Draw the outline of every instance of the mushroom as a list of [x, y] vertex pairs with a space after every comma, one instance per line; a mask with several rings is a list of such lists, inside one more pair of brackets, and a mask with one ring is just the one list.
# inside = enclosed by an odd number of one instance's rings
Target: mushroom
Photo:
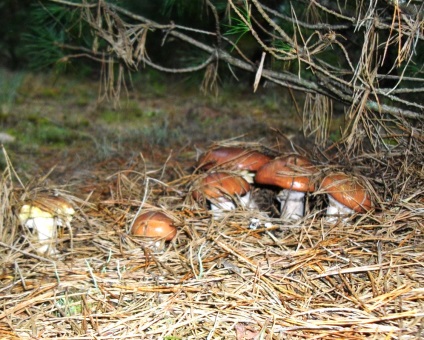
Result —
[[210, 207], [214, 214], [217, 218], [221, 217], [223, 211], [228, 211], [236, 209], [238, 202], [241, 207], [251, 209], [257, 208], [257, 206], [253, 199], [251, 198], [250, 185], [244, 178], [236, 174], [228, 172], [213, 172], [207, 174], [199, 179], [195, 184], [195, 188], [192, 192], [192, 196], [196, 201], [201, 202], [205, 199], [210, 205]]
[[54, 255], [58, 253], [58, 252], [54, 244], [57, 238], [57, 226], [66, 226], [69, 228], [75, 211], [70, 203], [60, 196], [47, 195], [45, 196], [39, 196], [34, 200], [23, 205], [20, 210], [18, 215], [21, 225], [34, 230], [38, 238], [39, 245], [36, 249], [39, 254]]
[[332, 222], [337, 221], [340, 215], [345, 217], [341, 221], [346, 222], [349, 216], [356, 212], [365, 212], [371, 209], [372, 203], [369, 193], [365, 187], [357, 177], [340, 172], [327, 175], [323, 180], [321, 184], [320, 191], [321, 191], [327, 194], [329, 203], [326, 213], [327, 217], [327, 221]]
[[304, 216], [304, 208], [305, 193], [312, 192], [316, 189], [314, 183], [312, 176], [318, 172], [318, 169], [306, 158], [302, 156], [293, 154], [288, 156], [274, 159], [260, 168], [257, 172], [255, 178], [255, 182], [259, 184], [276, 186], [282, 189], [277, 195], [277, 199], [280, 203], [280, 208], [281, 218], [297, 220]]
[[177, 229], [173, 223], [173, 220], [163, 213], [158, 211], [151, 211], [140, 214], [134, 221], [131, 230], [131, 234], [135, 236], [141, 236], [147, 239], [148, 245], [152, 245], [156, 249], [161, 249], [165, 241], [171, 241], [175, 237], [177, 233]]
[[234, 171], [242, 175], [247, 182], [253, 183], [254, 174], [260, 167], [269, 162], [272, 158], [256, 150], [250, 150], [238, 147], [221, 147], [207, 151], [201, 156], [198, 162], [198, 167], [203, 170], [207, 170], [214, 169], [214, 170], [221, 169]]

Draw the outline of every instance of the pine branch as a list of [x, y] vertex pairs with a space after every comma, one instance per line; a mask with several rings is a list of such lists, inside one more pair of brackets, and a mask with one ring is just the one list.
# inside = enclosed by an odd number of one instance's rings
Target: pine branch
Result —
[[[369, 79], [376, 79], [377, 75], [371, 76], [366, 69], [364, 75], [358, 74], [358, 83], [354, 83], [341, 76], [346, 73], [346, 71], [327, 64], [316, 56], [324, 49], [330, 46], [343, 44], [337, 41], [337, 36], [321, 36], [314, 44], [310, 45], [309, 38], [302, 41], [302, 45], [296, 40], [290, 38], [284, 30], [275, 24], [274, 20], [265, 13], [274, 13], [266, 9], [256, 0], [252, 0], [253, 4], [265, 20], [293, 50], [285, 53], [292, 59], [297, 60], [308, 67], [312, 72], [312, 77], [307, 79], [293, 73], [277, 71], [264, 67], [262, 71], [262, 77], [283, 86], [310, 93], [316, 93], [327, 96], [348, 105], [355, 105], [355, 99], [362, 93], [371, 91], [372, 95], [367, 99], [365, 107], [370, 110], [383, 114], [412, 119], [419, 119], [424, 117], [424, 105], [403, 99], [398, 96], [403, 93], [423, 93], [424, 89], [420, 87], [410, 89], [400, 88], [389, 91], [374, 87]], [[214, 41], [223, 41], [216, 36], [221, 32], [211, 32], [180, 26], [173, 23], [165, 25], [149, 19], [141, 15], [135, 14], [117, 5], [100, 1], [99, 4], [116, 17], [114, 22], [120, 22], [119, 35], [125, 35], [126, 23], [119, 15], [135, 21], [151, 29], [159, 30], [206, 53], [210, 57], [196, 66], [190, 66], [182, 68], [168, 68], [160, 65], [142, 55], [138, 61], [149, 65], [165, 72], [191, 72], [207, 66], [213, 62], [219, 60], [245, 71], [256, 73], [258, 68], [256, 64], [234, 56], [215, 44]], [[238, 11], [233, 2], [229, 0], [229, 3], [250, 30], [254, 37], [266, 52], [272, 54], [278, 59], [275, 48], [267, 45], [255, 32], [251, 22], [246, 20], [242, 13]], [[75, 6], [89, 10], [93, 9], [93, 4], [77, 4], [64, 0], [51, 0], [52, 2], [59, 3], [69, 6]], [[340, 17], [353, 25], [358, 23], [345, 14], [333, 13], [334, 9], [326, 8], [327, 12]], [[207, 43], [188, 34], [193, 33], [214, 37], [215, 40]], [[112, 51], [117, 49], [115, 39], [107, 39]], [[293, 20], [299, 27], [306, 26], [295, 18]], [[106, 37], [104, 32], [100, 32], [102, 27], [96, 28], [100, 36]], [[345, 50], [346, 59], [351, 63], [348, 54]], [[399, 77], [399, 82], [404, 78]], [[212, 6], [211, 1], [207, 5]], [[317, 5], [315, 1], [311, 1]]]

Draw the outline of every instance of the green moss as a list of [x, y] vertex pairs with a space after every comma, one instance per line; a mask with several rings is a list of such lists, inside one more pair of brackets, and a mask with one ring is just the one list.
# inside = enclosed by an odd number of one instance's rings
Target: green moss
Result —
[[122, 114], [119, 112], [111, 110], [107, 110], [102, 112], [101, 111], [100, 118], [101, 120], [106, 123], [114, 123], [121, 122], [122, 120]]
[[[66, 297], [59, 298], [56, 303], [59, 308], [61, 308], [62, 312], [63, 313], [67, 316], [71, 316], [80, 315], [82, 311], [81, 297], [77, 296], [70, 296], [72, 297], [64, 296]], [[60, 313], [58, 313], [58, 316], [64, 316]]]
[[68, 145], [76, 139], [81, 139], [81, 137], [76, 130], [65, 125], [61, 126], [53, 123], [45, 118], [35, 115], [29, 115], [14, 127], [9, 129], [9, 133], [17, 137], [17, 141], [22, 145], [30, 145], [32, 146], [41, 144], [58, 145], [56, 146]]
[[88, 118], [75, 115], [76, 116], [68, 115], [70, 116], [65, 116], [64, 121], [67, 127], [71, 129], [79, 130], [90, 126], [90, 121]]
[[78, 96], [76, 99], [75, 105], [80, 106], [86, 106], [90, 104], [93, 100], [93, 98], [88, 96]]
[[382, 140], [385, 145], [389, 147], [399, 146], [397, 145], [399, 145], [399, 141], [394, 138], [383, 138]]
[[41, 90], [39, 94], [41, 97], [48, 98], [57, 98], [61, 96], [62, 94], [62, 92], [60, 88], [58, 87], [46, 87]]
[[49, 144], [54, 144], [65, 145], [71, 143], [75, 138], [75, 134], [70, 130], [66, 128], [52, 125], [41, 125], [35, 130], [36, 135], [36, 139], [44, 143]]
[[335, 131], [330, 133], [329, 138], [332, 142], [336, 142], [340, 140], [341, 139], [341, 135], [340, 131]]
[[136, 102], [132, 104], [127, 104], [122, 108], [116, 111], [114, 110], [105, 110], [100, 113], [100, 118], [103, 122], [108, 123], [118, 123], [118, 122], [123, 124], [128, 123], [145, 126], [146, 124], [149, 125], [153, 122], [153, 118], [159, 119], [165, 114], [162, 112], [148, 109], [143, 111]]
[[136, 118], [144, 116], [144, 112], [140, 105], [137, 101], [126, 101], [123, 105], [121, 112], [125, 114], [126, 117], [132, 118]]
[[166, 94], [169, 90], [168, 81], [169, 79], [162, 73], [152, 69], [148, 69], [141, 73], [137, 73], [132, 75], [132, 83], [136, 89], [140, 89], [143, 93], [147, 93], [151, 94], [155, 96], [162, 96]]

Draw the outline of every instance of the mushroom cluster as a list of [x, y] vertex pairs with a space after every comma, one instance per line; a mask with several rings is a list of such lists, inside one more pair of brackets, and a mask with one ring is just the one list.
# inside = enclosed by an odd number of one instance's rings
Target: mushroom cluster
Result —
[[192, 183], [192, 197], [198, 202], [204, 205], [206, 203], [210, 208], [214, 217], [219, 218], [223, 217], [223, 212], [233, 210], [240, 208], [246, 210], [259, 209], [252, 196], [252, 186], [257, 171], [273, 158], [257, 150], [245, 148], [229, 146], [222, 146], [206, 151], [199, 159], [197, 163], [197, 169], [204, 173]]
[[[222, 218], [226, 212], [238, 209], [258, 211], [258, 215], [251, 219], [250, 228], [257, 228], [261, 223], [259, 218], [264, 216], [253, 196], [253, 189], [270, 187], [277, 192], [273, 198], [279, 202], [280, 218], [286, 221], [298, 221], [305, 215], [305, 203], [310, 201], [306, 199], [308, 194], [318, 195], [325, 194], [327, 198], [325, 221], [329, 223], [341, 222], [346, 223], [354, 213], [363, 213], [369, 211], [373, 206], [369, 190], [360, 178], [343, 172], [327, 172], [306, 157], [298, 154], [291, 154], [272, 157], [255, 149], [222, 146], [211, 149], [202, 155], [196, 165], [196, 171], [191, 182], [188, 196], [202, 207], [207, 207], [216, 219]], [[58, 253], [56, 248], [57, 234], [57, 227], [70, 227], [75, 211], [71, 203], [59, 195], [39, 194], [36, 198], [23, 204], [18, 215], [21, 225], [34, 231], [38, 241], [36, 251], [41, 254], [53, 255]], [[177, 234], [177, 228], [169, 214], [156, 210], [143, 212], [136, 216], [131, 225], [130, 234], [142, 240], [143, 244], [157, 250], [163, 249], [165, 242], [173, 240]]]
[[305, 156], [294, 154], [285, 155], [274, 158], [257, 151], [239, 147], [227, 147], [221, 146], [205, 152], [200, 158], [196, 168], [205, 173], [193, 182], [192, 197], [198, 202], [207, 203], [215, 217], [221, 217], [224, 211], [233, 210], [237, 208], [246, 209], [259, 209], [252, 197], [252, 186], [277, 188], [279, 191], [275, 198], [280, 204], [280, 215], [283, 220], [300, 220], [305, 214], [305, 203], [307, 194], [326, 194], [328, 198], [328, 207], [326, 211], [326, 221], [331, 222], [340, 220], [345, 223], [351, 215], [356, 212], [360, 213], [369, 210], [372, 206], [370, 195], [358, 178], [340, 172], [327, 174], [323, 180], [324, 173], [320, 168]]
[[[191, 184], [190, 196], [202, 206], [207, 206], [215, 218], [221, 218], [224, 212], [238, 208], [247, 209], [258, 209], [257, 205], [251, 195], [251, 184], [257, 170], [270, 161], [270, 157], [258, 151], [235, 147], [218, 147], [208, 151], [201, 156], [197, 164], [197, 169], [201, 172]], [[151, 211], [143, 213], [136, 217], [132, 224], [130, 232], [134, 237], [142, 237], [145, 245], [152, 247], [155, 251], [163, 248], [164, 242], [173, 240], [177, 233], [177, 229], [172, 220], [162, 212]]]
[[25, 203], [21, 208], [18, 215], [21, 225], [33, 230], [37, 237], [38, 243], [36, 250], [39, 254], [54, 255], [58, 253], [56, 248], [57, 234], [57, 226], [70, 228], [70, 224], [73, 218], [75, 211], [70, 202], [60, 196], [48, 195], [40, 195], [35, 199]]

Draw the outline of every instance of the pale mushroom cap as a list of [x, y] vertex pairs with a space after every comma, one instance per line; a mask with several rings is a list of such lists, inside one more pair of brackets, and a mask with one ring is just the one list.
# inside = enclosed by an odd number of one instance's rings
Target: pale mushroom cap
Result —
[[51, 218], [53, 217], [52, 213], [42, 210], [36, 206], [28, 204], [26, 204], [21, 207], [18, 217], [22, 224], [23, 223], [29, 219], [40, 217], [45, 218]]
[[164, 213], [151, 211], [139, 215], [134, 222], [131, 230], [131, 234], [137, 236], [142, 236], [152, 238], [160, 238], [166, 241], [171, 241], [175, 237], [177, 233], [177, 229], [174, 225], [172, 219], [167, 216]]
[[19, 212], [19, 220], [23, 223], [29, 219], [41, 217], [46, 218], [50, 218], [57, 217], [62, 218], [66, 221], [72, 221], [72, 216], [75, 212], [72, 206], [68, 201], [63, 198], [59, 196], [39, 196], [33, 201], [22, 206]]
[[271, 185], [290, 190], [304, 192], [311, 192], [315, 191], [315, 187], [313, 179], [313, 175], [317, 173], [318, 170], [311, 161], [304, 157], [299, 155], [290, 155], [288, 156], [274, 159], [260, 168], [257, 172], [255, 178], [255, 182], [259, 184]]
[[351, 209], [357, 212], [365, 212], [372, 208], [372, 202], [369, 194], [367, 190], [357, 177], [343, 173], [334, 173], [328, 175], [323, 179], [320, 190], [321, 190], [334, 198], [338, 202]]
[[223, 168], [227, 170], [247, 170], [252, 172], [256, 171], [265, 164], [269, 162], [272, 158], [256, 150], [250, 150], [238, 147], [220, 147], [209, 151], [202, 155], [198, 162], [199, 167], [204, 170], [208, 170], [215, 167], [218, 168]]
[[214, 172], [206, 175], [198, 180], [192, 193], [193, 198], [198, 201], [202, 199], [203, 197], [207, 199], [215, 199], [226, 196], [230, 197], [243, 196], [250, 191], [250, 185], [243, 177], [236, 175], [232, 173], [224, 172]]

